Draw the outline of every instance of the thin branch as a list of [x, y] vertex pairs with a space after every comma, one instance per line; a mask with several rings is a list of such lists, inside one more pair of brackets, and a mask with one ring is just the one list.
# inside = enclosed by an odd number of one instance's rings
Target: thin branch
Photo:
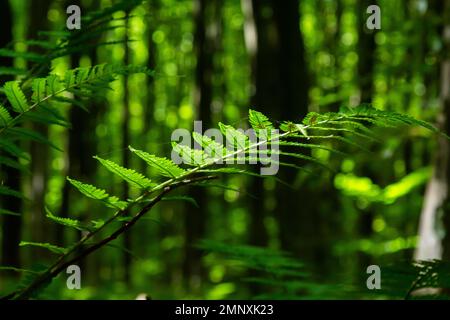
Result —
[[[16, 291], [0, 299], [28, 299], [34, 291], [55, 277], [69, 266], [75, 263], [81, 259], [87, 256], [91, 253], [101, 248], [118, 237], [123, 233], [130, 229], [138, 220], [154, 207], [157, 203], [161, 201], [162, 197], [168, 193], [179, 187], [192, 184], [203, 181], [214, 179], [217, 177], [215, 176], [205, 176], [201, 177], [197, 177], [176, 182], [171, 185], [167, 186], [154, 198], [147, 204], [129, 221], [124, 224], [109, 236], [99, 241], [93, 245], [81, 251], [78, 255], [63, 263], [58, 263], [56, 266], [49, 269], [35, 280], [27, 287], [19, 291]], [[67, 254], [57, 261], [62, 261], [69, 255]]]

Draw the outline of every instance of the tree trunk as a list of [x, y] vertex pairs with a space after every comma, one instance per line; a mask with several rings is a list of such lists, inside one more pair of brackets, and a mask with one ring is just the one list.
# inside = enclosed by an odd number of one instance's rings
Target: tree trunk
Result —
[[[194, 104], [196, 108], [197, 120], [202, 121], [203, 130], [208, 129], [211, 125], [211, 108], [213, 96], [213, 87], [212, 78], [214, 70], [214, 64], [213, 59], [216, 48], [220, 19], [220, 12], [222, 5], [222, 0], [195, 0], [194, 5], [194, 21], [195, 25], [194, 42], [194, 47], [196, 58], [194, 100]], [[195, 210], [191, 210], [184, 212], [184, 223], [185, 233], [184, 254], [183, 271], [184, 279], [191, 288], [198, 288], [201, 284], [204, 272], [202, 265], [202, 252], [193, 246], [200, 240], [205, 237], [208, 208], [208, 202], [207, 189], [199, 188], [195, 188], [191, 190], [191, 196], [197, 200], [199, 207]]]
[[[267, 83], [272, 78], [263, 79], [260, 75], [264, 70], [261, 65], [265, 63], [274, 55], [266, 44], [267, 41], [265, 37], [268, 33], [265, 29], [268, 25], [261, 21], [260, 12], [260, 5], [251, 0], [242, 0], [241, 3], [243, 13], [245, 18], [244, 27], [244, 34], [247, 51], [250, 57], [251, 68], [252, 72], [251, 77], [251, 81], [255, 90], [251, 98], [250, 104], [265, 114], [269, 114], [270, 105], [270, 97], [265, 97], [270, 91], [261, 90], [261, 86], [268, 87], [274, 84], [263, 83], [265, 79]], [[261, 179], [252, 179], [251, 193], [259, 198], [251, 202], [249, 228], [249, 244], [259, 246], [266, 246], [268, 242], [268, 233], [264, 224], [264, 220], [267, 214], [264, 204], [264, 189]], [[271, 66], [269, 63], [266, 66], [269, 70]], [[260, 169], [254, 168], [255, 173]], [[265, 104], [261, 103], [265, 100]]]
[[[130, 145], [130, 130], [129, 126], [130, 120], [129, 91], [129, 79], [126, 74], [124, 77], [124, 104], [122, 112], [122, 165], [128, 169], [130, 166], [130, 162], [128, 146]], [[132, 263], [131, 256], [128, 252], [124, 252], [123, 255], [124, 280], [127, 285], [129, 285], [131, 280], [131, 265]], [[128, 49], [129, 33], [129, 13], [127, 13], [127, 18], [125, 21], [125, 53], [124, 64], [127, 65], [130, 63], [130, 53]], [[131, 232], [125, 232], [123, 236], [123, 245], [126, 250], [132, 250], [132, 236]], [[123, 190], [122, 199], [129, 199], [129, 184], [124, 180], [122, 186]], [[125, 215], [130, 214], [127, 211]]]
[[[1, 256], [1, 264], [11, 266], [20, 267], [20, 258], [18, 244], [19, 246], [22, 226], [22, 217], [7, 215], [2, 216], [2, 233]], [[0, 4], [0, 28], [2, 31], [0, 34], [0, 48], [3, 48], [13, 40], [12, 29], [12, 11], [8, 1], [2, 1]], [[15, 190], [21, 190], [21, 171], [7, 166], [0, 166], [0, 178], [5, 185]], [[20, 198], [4, 196], [0, 198], [1, 208], [18, 213], [22, 213], [22, 202]], [[11, 67], [13, 64], [13, 59], [4, 57], [0, 57], [0, 66]], [[0, 76], [0, 85], [7, 81], [13, 80], [12, 76]], [[17, 273], [12, 273], [12, 275], [17, 275]]]
[[[252, 72], [252, 79], [254, 90], [251, 99], [251, 104], [258, 110], [274, 119], [301, 119], [308, 112], [308, 91], [309, 87], [308, 74], [305, 59], [305, 51], [302, 37], [299, 26], [299, 0], [286, 1], [254, 0], [242, 0], [242, 7], [246, 20], [244, 29], [247, 48], [251, 58]], [[300, 249], [298, 239], [311, 230], [309, 223], [311, 211], [307, 209], [311, 199], [304, 190], [299, 194], [283, 186], [278, 186], [276, 191], [277, 205], [275, 211], [279, 227], [279, 233], [282, 249], [298, 253]], [[258, 245], [266, 245], [268, 240], [267, 231], [264, 224], [265, 217], [269, 214], [264, 206], [265, 191], [260, 179], [254, 179], [251, 192], [259, 197], [253, 201], [250, 214], [250, 243]], [[297, 176], [292, 172], [280, 167], [279, 177], [288, 183], [292, 183]]]
[[[71, 128], [67, 130], [67, 152], [65, 159], [64, 176], [68, 176], [83, 181], [90, 183], [95, 184], [94, 178], [97, 168], [96, 161], [91, 157], [97, 153], [97, 138], [95, 132], [98, 121], [104, 107], [103, 102], [97, 101], [95, 103], [86, 105], [88, 112], [78, 106], [72, 105], [68, 112], [68, 118]], [[81, 214], [71, 209], [71, 204], [75, 203], [80, 196], [79, 192], [75, 190], [69, 181], [65, 180], [62, 192], [61, 208], [56, 212], [63, 218], [73, 217], [82, 221], [87, 221], [91, 219], [90, 213], [85, 213]], [[93, 283], [98, 280], [98, 264], [95, 256], [86, 259], [81, 259], [77, 264], [81, 269], [84, 275]], [[85, 232], [83, 231], [73, 231], [62, 225], [56, 225], [55, 236], [55, 243], [60, 246], [66, 247], [68, 244], [65, 237], [71, 232], [76, 232], [77, 238], [81, 238]], [[70, 68], [76, 68], [80, 66], [82, 53], [75, 53], [70, 56]], [[90, 58], [91, 65], [95, 65], [98, 63], [96, 47], [93, 47], [83, 53]], [[66, 0], [64, 7], [74, 4], [81, 6], [80, 0]], [[87, 10], [95, 10], [99, 9], [99, 3], [94, 3], [90, 6], [85, 8]], [[75, 95], [73, 98], [78, 99]]]
[[[368, 30], [366, 26], [366, 20], [368, 16], [366, 12], [367, 8], [376, 2], [369, 0], [362, 0], [357, 2], [356, 8], [358, 17], [358, 56], [357, 75], [360, 92], [360, 103], [372, 103], [374, 89], [373, 84], [375, 59], [374, 55], [375, 51], [375, 34], [374, 30]], [[359, 218], [359, 235], [364, 238], [368, 238], [372, 236], [373, 232], [372, 226], [374, 217], [374, 209], [370, 208], [363, 212], [362, 212]], [[362, 167], [362, 175], [373, 178], [375, 175], [370, 163]], [[366, 266], [370, 264], [370, 256], [362, 252], [359, 257], [362, 268], [366, 269]]]
[[[45, 216], [44, 210], [45, 206], [45, 197], [47, 189], [49, 161], [49, 146], [36, 142], [30, 142], [31, 164], [30, 210], [31, 216], [30, 224], [31, 238], [37, 242], [53, 242], [53, 234], [50, 229], [51, 226]], [[29, 9], [30, 17], [29, 30], [27, 35], [28, 39], [36, 39], [38, 35], [38, 31], [46, 30], [48, 26], [47, 13], [51, 3], [48, 1], [42, 3], [37, 1], [31, 1]], [[39, 123], [32, 123], [32, 129], [46, 138], [48, 135], [48, 125]], [[32, 251], [31, 252], [32, 258], [41, 258], [37, 255], [48, 254], [41, 251]], [[36, 76], [46, 76], [50, 69], [49, 65], [41, 74]], [[41, 48], [28, 48], [28, 51], [41, 52]]]

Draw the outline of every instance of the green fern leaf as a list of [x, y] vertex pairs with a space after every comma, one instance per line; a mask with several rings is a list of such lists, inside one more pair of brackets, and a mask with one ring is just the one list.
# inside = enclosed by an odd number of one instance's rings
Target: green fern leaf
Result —
[[36, 122], [48, 125], [56, 125], [61, 126], [67, 128], [71, 127], [70, 123], [66, 121], [64, 117], [60, 114], [58, 110], [50, 105], [40, 104], [40, 109], [35, 109], [31, 112], [29, 112], [23, 115], [22, 119]]
[[85, 104], [82, 100], [70, 98], [65, 96], [55, 96], [54, 99], [56, 101], [63, 103], [72, 105], [77, 106], [81, 108], [86, 111], [88, 111], [88, 110], [85, 105]]
[[80, 231], [91, 231], [91, 229], [85, 226], [79, 221], [74, 219], [68, 218], [64, 218], [55, 216], [48, 208], [45, 208], [46, 212], [46, 217], [54, 222], [58, 224], [76, 229]]
[[99, 229], [104, 226], [105, 222], [105, 221], [100, 219], [98, 220], [93, 220], [91, 221], [92, 227], [94, 230]]
[[351, 135], [359, 136], [360, 137], [366, 140], [368, 140], [372, 141], [377, 140], [377, 138], [367, 134], [356, 131], [353, 129], [342, 128], [330, 127], [320, 127], [316, 126], [315, 128], [314, 126], [314, 130], [327, 131], [333, 131], [347, 133]]
[[231, 143], [231, 145], [237, 148], [237, 150], [242, 150], [246, 148], [249, 142], [249, 137], [246, 135], [240, 130], [238, 130], [229, 125], [226, 125], [220, 122], [219, 121], [219, 126], [220, 130], [224, 136], [226, 136], [227, 140]]
[[193, 132], [192, 134], [195, 141], [200, 145], [201, 145], [204, 151], [209, 157], [214, 158], [221, 158], [227, 155], [228, 151], [222, 144], [217, 142], [213, 140], [209, 137], [205, 135], [202, 135], [197, 132]]
[[11, 67], [0, 67], [0, 75], [5, 75], [20, 76], [26, 74], [27, 71], [23, 69]]
[[64, 75], [64, 77], [65, 87], [69, 88], [75, 85], [76, 77], [76, 69], [71, 69], [73, 70], [67, 70]]
[[9, 126], [9, 125], [13, 120], [10, 114], [6, 108], [1, 105], [0, 106], [0, 128]]
[[33, 103], [38, 103], [44, 99], [46, 94], [46, 79], [44, 78], [37, 78], [33, 80], [32, 85], [32, 89], [33, 93], [31, 99]]
[[193, 166], [198, 166], [203, 165], [214, 162], [214, 160], [208, 157], [202, 150], [194, 149], [193, 149], [188, 146], [183, 145], [175, 142], [172, 142], [173, 151], [177, 153], [183, 160], [186, 164]]
[[169, 159], [155, 156], [143, 151], [135, 149], [129, 145], [129, 149], [139, 157], [145, 161], [148, 165], [156, 169], [160, 175], [172, 178], [176, 178], [186, 173], [186, 171], [178, 166]]
[[5, 83], [4, 88], [5, 93], [14, 111], [21, 113], [26, 112], [29, 108], [29, 106], [26, 98], [21, 88], [20, 89], [19, 81], [10, 81]]
[[17, 58], [21, 58], [29, 61], [38, 63], [42, 63], [46, 61], [46, 57], [40, 54], [38, 54], [30, 52], [20, 52], [13, 50], [3, 48], [1, 49], [0, 50], [0, 56], [6, 57]]
[[68, 252], [68, 249], [47, 243], [29, 242], [25, 241], [21, 241], [19, 244], [19, 246], [30, 246], [39, 247], [47, 249], [52, 252], [58, 254], [62, 255]]
[[22, 42], [28, 46], [34, 46], [39, 47], [45, 49], [52, 49], [55, 47], [54, 43], [50, 42], [51, 41], [37, 40], [34, 39], [30, 40], [25, 40]]
[[0, 186], [0, 195], [4, 195], [11, 196], [18, 198], [22, 198], [23, 199], [25, 198], [23, 194], [18, 191], [11, 189], [8, 187], [1, 185]]
[[125, 168], [119, 165], [114, 162], [109, 160], [103, 159], [97, 156], [93, 157], [98, 160], [106, 169], [113, 173], [117, 175], [126, 181], [135, 186], [142, 189], [146, 189], [154, 185], [151, 180], [147, 178], [143, 175], [131, 169]]
[[65, 38], [71, 35], [71, 32], [63, 30], [44, 30], [42, 31], [38, 31], [38, 36], [45, 36], [51, 38]]
[[21, 216], [21, 214], [19, 213], [14, 212], [9, 210], [0, 208], [0, 215], [6, 215], [17, 216]]
[[187, 196], [167, 196], [161, 198], [161, 201], [184, 201], [190, 203], [196, 207], [199, 208], [199, 206], [197, 202], [194, 198]]
[[9, 167], [14, 168], [21, 171], [26, 173], [30, 173], [29, 169], [25, 166], [19, 163], [20, 162], [16, 159], [4, 156], [0, 156], [0, 165], [8, 166]]
[[109, 194], [104, 190], [88, 184], [83, 183], [79, 181], [67, 177], [67, 180], [77, 189], [83, 194], [88, 197], [103, 202], [106, 206], [120, 210], [124, 210], [127, 206], [127, 202], [121, 200], [114, 196], [109, 196]]
[[280, 140], [282, 141], [277, 141], [269, 142], [269, 144], [273, 145], [284, 146], [288, 146], [304, 148], [313, 149], [319, 149], [328, 151], [337, 154], [344, 156], [349, 155], [346, 153], [321, 144], [305, 143], [301, 143], [292, 141], [288, 141]]
[[245, 175], [247, 176], [261, 178], [270, 178], [288, 187], [290, 186], [289, 184], [283, 181], [275, 176], [269, 175], [265, 176], [254, 172], [248, 171], [243, 169], [226, 167], [226, 168], [207, 169], [203, 169], [198, 171], [199, 173], [216, 174], [220, 173], [229, 174]]
[[25, 139], [34, 141], [42, 143], [50, 146], [56, 150], [63, 152], [63, 150], [57, 146], [52, 142], [40, 133], [30, 129], [18, 127], [14, 127], [16, 128], [9, 128], [7, 132], [11, 133], [21, 138], [25, 138]]
[[272, 150], [270, 152], [278, 154], [282, 156], [284, 156], [291, 157], [308, 161], [315, 163], [321, 166], [326, 169], [330, 170], [330, 171], [334, 172], [334, 170], [330, 167], [326, 165], [326, 164], [315, 158], [310, 156], [304, 155], [299, 153], [295, 153], [279, 151]]
[[13, 143], [5, 139], [0, 139], [0, 150], [2, 149], [6, 152], [16, 157], [21, 158], [28, 160], [30, 159], [29, 154]]
[[91, 68], [87, 67], [81, 67], [76, 69], [76, 77], [75, 81], [78, 85], [79, 84], [88, 79]]
[[260, 112], [250, 109], [249, 110], [249, 121], [252, 127], [255, 130], [256, 134], [259, 130], [270, 129], [274, 129], [273, 125], [270, 121], [267, 116], [266, 116]]
[[38, 274], [38, 272], [31, 270], [19, 268], [8, 266], [0, 266], [0, 271], [4, 270], [5, 271], [12, 271], [21, 273], [25, 273]]
[[60, 80], [58, 76], [56, 75], [49, 75], [46, 79], [46, 92], [47, 96], [54, 95], [56, 95], [61, 89]]

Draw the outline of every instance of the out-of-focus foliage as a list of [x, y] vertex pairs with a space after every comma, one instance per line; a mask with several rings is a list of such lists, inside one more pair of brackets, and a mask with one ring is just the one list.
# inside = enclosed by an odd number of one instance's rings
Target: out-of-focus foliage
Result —
[[[441, 65], [446, 56], [441, 31], [446, 17], [441, 0], [377, 0], [382, 12], [382, 28], [371, 33], [361, 29], [367, 16], [361, 0], [299, 0], [299, 26], [304, 44], [305, 76], [309, 80], [308, 89], [289, 82], [293, 67], [267, 75], [294, 91], [307, 90], [309, 116], [275, 120], [247, 110], [265, 110], [271, 101], [252, 106], [252, 97], [265, 92], [270, 101], [280, 95], [273, 87], [262, 87], [255, 66], [261, 57], [251, 52], [252, 28], [264, 28], [255, 33], [256, 50], [271, 57], [265, 67], [269, 70], [281, 60], [275, 53], [283, 39], [277, 37], [277, 8], [263, 0], [260, 15], [245, 14], [245, 0], [219, 1], [214, 0], [82, 1], [82, 29], [67, 31], [65, 1], [48, 0], [48, 9], [37, 19], [33, 19], [31, 0], [10, 0], [13, 38], [0, 51], [0, 59], [11, 58], [10, 63], [0, 66], [0, 192], [2, 196], [0, 214], [0, 242], [4, 244], [11, 217], [20, 219], [22, 246], [16, 240], [14, 248], [20, 255], [20, 264], [0, 271], [0, 294], [15, 290], [22, 274], [21, 288], [30, 284], [56, 257], [87, 233], [97, 230], [100, 239], [129, 221], [132, 210], [101, 230], [113, 213], [104, 204], [120, 210], [162, 181], [176, 179], [195, 167], [173, 167], [167, 158], [172, 150], [171, 133], [178, 128], [194, 129], [194, 120], [201, 119], [199, 82], [210, 77], [210, 97], [208, 125], [221, 122], [234, 128], [273, 127], [297, 130], [295, 140], [280, 141], [280, 162], [288, 162], [296, 167], [276, 179], [262, 179], [261, 185], [255, 187], [255, 173], [251, 167], [227, 168], [205, 168], [201, 174], [224, 173], [222, 180], [198, 183], [198, 189], [165, 196], [133, 229], [127, 241], [122, 236], [82, 262], [82, 290], [66, 290], [64, 274], [52, 280], [38, 298], [133, 299], [142, 291], [157, 299], [172, 298], [418, 298], [417, 293], [406, 294], [422, 272], [429, 269], [423, 279], [438, 279], [439, 295], [446, 296], [447, 267], [445, 262], [400, 263], [411, 260], [418, 243], [418, 228], [427, 180], [437, 174], [433, 166], [437, 150], [441, 150], [435, 130], [423, 122], [436, 123], [441, 110]], [[58, 79], [61, 86], [76, 73], [82, 78], [105, 65], [128, 69], [132, 65], [145, 72], [107, 72], [113, 77], [101, 86], [78, 88], [42, 102], [42, 89]], [[283, 243], [280, 224], [282, 191], [292, 193], [291, 205], [306, 199], [314, 205], [300, 204], [306, 212], [292, 212], [305, 218], [295, 241], [303, 250], [280, 254]], [[382, 266], [382, 292], [371, 292], [365, 286], [367, 264]], [[199, 3], [206, 3], [203, 47], [197, 8]], [[197, 234], [208, 241], [202, 254], [193, 249]], [[214, 145], [201, 133], [192, 137], [199, 145]], [[388, 114], [375, 123], [366, 120], [370, 112]], [[271, 113], [281, 114], [291, 107], [281, 102]], [[3, 208], [19, 198], [21, 211]], [[41, 26], [38, 38], [28, 36], [37, 23]], [[35, 193], [43, 193], [42, 205], [36, 209]], [[339, 118], [339, 107], [347, 105], [347, 118]], [[18, 177], [19, 184], [13, 189], [5, 183]], [[324, 129], [316, 124], [325, 118], [331, 124]], [[291, 114], [299, 114], [304, 106], [294, 106]], [[276, 275], [294, 270], [293, 278]], [[197, 66], [212, 66], [200, 75]], [[438, 224], [439, 236], [444, 237], [445, 228]], [[200, 47], [208, 52], [199, 59]], [[184, 155], [196, 164], [189, 151]], [[198, 219], [202, 207], [206, 215]]]

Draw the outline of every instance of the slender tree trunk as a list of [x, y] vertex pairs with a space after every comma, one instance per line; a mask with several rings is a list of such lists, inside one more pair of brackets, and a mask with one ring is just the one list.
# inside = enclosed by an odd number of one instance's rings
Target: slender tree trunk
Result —
[[[222, 6], [222, 0], [194, 0], [194, 21], [195, 25], [194, 42], [194, 47], [196, 58], [194, 100], [194, 104], [196, 108], [197, 120], [202, 121], [203, 130], [208, 129], [211, 125], [211, 108], [213, 96], [213, 85], [212, 80], [214, 69], [213, 57], [216, 50], [217, 36], [220, 20], [216, 19], [221, 15], [213, 14], [216, 10], [220, 10]], [[197, 201], [199, 205], [198, 209], [184, 213], [184, 219], [185, 237], [183, 270], [184, 278], [192, 289], [200, 287], [204, 272], [202, 264], [202, 252], [193, 246], [201, 239], [204, 238], [207, 224], [208, 202], [207, 189], [195, 188], [191, 190], [191, 194]]]
[[[31, 192], [30, 197], [31, 229], [31, 236], [34, 242], [53, 242], [52, 233], [44, 213], [45, 201], [45, 195], [47, 190], [49, 155], [49, 147], [37, 142], [30, 142], [31, 164]], [[29, 8], [30, 20], [27, 37], [30, 39], [36, 39], [39, 30], [47, 30], [48, 26], [47, 14], [50, 4], [48, 1], [42, 2], [36, 1], [32, 1]], [[39, 133], [44, 137], [48, 137], [48, 124], [32, 123], [32, 129]], [[39, 75], [40, 76], [46, 76], [50, 69], [50, 66]], [[42, 252], [32, 251], [32, 257], [38, 258], [37, 254], [43, 254]], [[30, 51], [40, 52], [41, 48], [29, 48]]]
[[[264, 47], [259, 47], [264, 40], [259, 40], [265, 31], [260, 29], [264, 27], [264, 24], [257, 25], [255, 16], [259, 7], [258, 6], [255, 8], [252, 0], [242, 0], [241, 3], [242, 10], [245, 18], [244, 23], [244, 34], [245, 42], [248, 54], [249, 54], [252, 73], [251, 83], [256, 87], [251, 98], [251, 105], [257, 106], [260, 112], [265, 112], [259, 106], [259, 95], [256, 94], [258, 88], [256, 86], [256, 81], [259, 64], [257, 63], [263, 54]], [[264, 218], [267, 213], [264, 206], [264, 189], [262, 183], [259, 179], [252, 180], [251, 192], [258, 197], [258, 200], [252, 201], [251, 206], [249, 228], [249, 243], [258, 246], [266, 246], [268, 242], [268, 234], [264, 224]], [[255, 168], [255, 172], [259, 169]]]
[[373, 84], [374, 62], [375, 43], [374, 36], [375, 34], [373, 30], [368, 30], [366, 26], [366, 21], [367, 17], [366, 10], [370, 5], [375, 3], [377, 1], [367, 0], [362, 0], [357, 2], [357, 14], [359, 18], [358, 21], [358, 64], [357, 68], [358, 72], [358, 79], [360, 90], [360, 99], [361, 103], [371, 103], [373, 96]]
[[[450, 53], [450, 0], [446, 0], [444, 7], [444, 20], [446, 24], [444, 25], [442, 34], [443, 42], [443, 49], [442, 51], [444, 55], [441, 65], [441, 99], [443, 108], [445, 115], [445, 131], [450, 137]], [[450, 259], [450, 194], [450, 190], [447, 183], [450, 181], [450, 160], [449, 151], [450, 145], [447, 139], [446, 141], [447, 145], [446, 147], [447, 155], [447, 170], [442, 172], [443, 175], [446, 174], [447, 184], [447, 189], [446, 204], [444, 207], [444, 216], [443, 220], [445, 232], [445, 236], [443, 242], [443, 257], [446, 261]]]
[[[102, 104], [97, 102], [95, 105], [88, 105], [88, 112], [77, 106], [71, 105], [69, 112], [69, 121], [71, 124], [71, 128], [67, 130], [68, 139], [67, 143], [68, 151], [65, 160], [65, 175], [71, 177], [75, 177], [80, 180], [94, 183], [93, 179], [97, 168], [96, 163], [91, 157], [96, 154], [97, 148], [96, 135], [91, 133], [95, 132], [98, 117], [101, 112]], [[65, 218], [73, 216], [82, 221], [90, 220], [89, 214], [81, 216], [71, 210], [71, 206], [78, 194], [67, 180], [65, 180], [62, 192], [62, 202], [61, 207], [58, 213], [61, 217]], [[66, 246], [66, 236], [67, 228], [63, 226], [57, 226], [56, 230], [55, 243], [61, 246]], [[84, 259], [78, 262], [78, 266], [83, 270], [89, 270], [90, 272], [84, 274], [88, 275], [95, 274], [96, 265], [91, 256], [89, 263]], [[74, 68], [80, 66], [81, 54], [73, 54], [70, 58], [71, 67]], [[96, 49], [94, 48], [85, 53], [89, 57], [92, 65], [97, 64], [97, 56]], [[76, 231], [79, 238], [81, 238], [84, 232]], [[70, 5], [75, 2], [69, 0]], [[95, 10], [95, 7], [91, 7], [90, 10]], [[74, 99], [78, 99], [75, 95]]]
[[[129, 126], [130, 122], [129, 90], [129, 79], [126, 74], [124, 77], [124, 103], [122, 113], [122, 165], [128, 169], [130, 165], [130, 162], [128, 146], [130, 145], [130, 130]], [[131, 280], [131, 262], [132, 264], [131, 256], [128, 252], [124, 252], [123, 255], [124, 280], [127, 285], [129, 285]], [[125, 53], [124, 64], [127, 65], [130, 63], [130, 53], [128, 49], [129, 33], [129, 21], [128, 19], [129, 13], [127, 13], [127, 18], [125, 22]], [[128, 250], [132, 250], [132, 234], [129, 232], [125, 232], [123, 239], [124, 248]], [[123, 190], [122, 199], [129, 199], [129, 185], [125, 180], [123, 183]], [[127, 211], [125, 214], [129, 214]]]
[[[147, 42], [149, 53], [147, 64], [147, 67], [152, 70], [156, 69], [157, 54], [157, 50], [155, 42], [152, 39], [153, 34], [156, 30], [157, 20], [160, 4], [158, 0], [155, 0], [148, 3], [150, 4], [149, 8], [151, 17], [149, 21], [147, 32]], [[156, 100], [155, 91], [155, 79], [149, 76], [147, 84], [146, 107], [144, 113], [144, 122], [143, 129], [144, 143], [146, 143], [148, 139], [148, 135], [150, 128], [153, 123], [154, 109], [154, 105]], [[145, 173], [147, 167], [145, 163], [143, 168]]]
[[[308, 90], [309, 86], [308, 75], [305, 60], [305, 52], [301, 33], [299, 27], [299, 0], [281, 1], [242, 0], [242, 7], [246, 20], [244, 29], [247, 48], [250, 55], [252, 67], [252, 81], [255, 88], [251, 98], [252, 105], [260, 111], [275, 119], [287, 119], [300, 118], [306, 115], [308, 108]], [[283, 249], [298, 253], [299, 236], [302, 232], [304, 223], [311, 220], [303, 216], [311, 213], [306, 210], [302, 210], [300, 206], [305, 208], [308, 202], [308, 197], [302, 198], [304, 202], [300, 204], [298, 200], [299, 195], [284, 187], [279, 186], [276, 192], [277, 198], [276, 216], [278, 221], [281, 244]], [[260, 245], [266, 245], [268, 240], [267, 231], [264, 224], [264, 220], [268, 213], [264, 205], [264, 190], [261, 179], [253, 180], [252, 193], [260, 198], [253, 201], [250, 214], [250, 243]], [[287, 182], [292, 182], [297, 175], [281, 168], [279, 176]]]
[[[362, 0], [357, 2], [356, 8], [358, 17], [358, 61], [357, 70], [358, 82], [360, 90], [360, 103], [372, 103], [374, 89], [373, 85], [375, 56], [375, 42], [374, 38], [375, 34], [373, 30], [368, 30], [366, 26], [366, 20], [368, 16], [366, 12], [367, 8], [372, 4], [376, 4], [376, 2], [371, 0]], [[374, 217], [373, 208], [370, 208], [364, 212], [362, 212], [359, 221], [359, 235], [364, 238], [369, 238], [373, 233], [372, 225]], [[372, 171], [371, 164], [369, 163], [362, 168], [362, 175], [372, 178], [376, 175]], [[370, 257], [364, 253], [360, 254], [361, 265], [365, 268], [370, 262]]]
[[[1, 264], [20, 267], [20, 258], [18, 246], [19, 245], [22, 226], [22, 217], [18, 216], [4, 215], [2, 218], [2, 230], [1, 259]], [[0, 34], [0, 48], [4, 47], [11, 42], [13, 38], [12, 31], [13, 22], [11, 18], [13, 13], [7, 0], [0, 3], [0, 28], [2, 31]], [[15, 190], [21, 190], [21, 171], [4, 165], [0, 167], [0, 180], [7, 186]], [[1, 207], [5, 209], [18, 213], [22, 213], [22, 202], [21, 198], [3, 196], [0, 200]], [[14, 64], [11, 58], [0, 57], [0, 66], [10, 67]], [[13, 80], [12, 76], [0, 76], [0, 86], [6, 81]], [[12, 273], [12, 275], [17, 275], [17, 273]]]
[[[308, 112], [309, 77], [306, 63], [304, 42], [300, 29], [300, 1], [294, 0], [283, 2], [273, 0], [274, 14], [279, 42], [277, 56], [280, 84], [280, 96], [277, 107], [280, 111], [280, 119], [302, 119]], [[280, 237], [282, 249], [289, 251], [295, 254], [315, 259], [314, 238], [317, 227], [317, 222], [314, 218], [315, 214], [315, 200], [316, 195], [312, 190], [308, 180], [300, 191], [294, 191], [278, 184], [277, 191], [277, 206], [276, 211], [278, 216]], [[290, 184], [294, 183], [297, 177], [296, 172], [281, 167], [279, 177]]]

